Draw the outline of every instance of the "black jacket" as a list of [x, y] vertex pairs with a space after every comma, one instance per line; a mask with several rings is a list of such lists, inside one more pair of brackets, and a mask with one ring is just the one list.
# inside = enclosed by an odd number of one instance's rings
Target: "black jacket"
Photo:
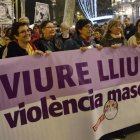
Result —
[[78, 36], [75, 37], [75, 38], [67, 40], [66, 42], [65, 40], [64, 46], [64, 50], [71, 50], [80, 49], [80, 47], [86, 47], [92, 45], [94, 48], [96, 45], [96, 44], [93, 38], [92, 37], [88, 43], [87, 41], [87, 43]]
[[0, 47], [0, 59], [2, 59], [3, 51], [4, 53], [5, 46], [1, 46], [3, 47]]
[[[9, 43], [7, 47], [8, 49], [6, 58], [15, 57], [28, 55], [27, 51], [19, 46], [19, 44], [15, 41], [13, 41]], [[35, 51], [36, 49], [36, 48], [32, 43], [31, 46], [32, 46]]]
[[48, 50], [54, 52], [58, 51], [62, 51], [63, 49], [63, 40], [62, 42], [61, 38], [57, 37], [55, 37], [51, 40], [47, 40], [43, 38], [41, 38], [35, 41], [34, 43], [38, 50], [40, 50], [44, 52]]
[[127, 40], [133, 35], [135, 34], [135, 27], [132, 23], [129, 27], [125, 27], [124, 31], [124, 35]]

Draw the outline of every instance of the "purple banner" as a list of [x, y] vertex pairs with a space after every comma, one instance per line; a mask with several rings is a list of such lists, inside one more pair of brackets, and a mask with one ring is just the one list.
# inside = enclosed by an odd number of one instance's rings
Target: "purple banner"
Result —
[[139, 50], [132, 48], [126, 47], [122, 47], [118, 49], [106, 48], [100, 51], [94, 49], [90, 49], [85, 52], [81, 52], [80, 50], [75, 50], [62, 52], [58, 52], [50, 54], [50, 56], [30, 56], [5, 59], [0, 61], [0, 110], [16, 106], [22, 102], [27, 103], [31, 103], [39, 100], [43, 97], [49, 98], [53, 96], [58, 97], [67, 96], [81, 93], [89, 91], [94, 91], [105, 88], [118, 85], [140, 81], [140, 73], [139, 71], [140, 67], [140, 63]]

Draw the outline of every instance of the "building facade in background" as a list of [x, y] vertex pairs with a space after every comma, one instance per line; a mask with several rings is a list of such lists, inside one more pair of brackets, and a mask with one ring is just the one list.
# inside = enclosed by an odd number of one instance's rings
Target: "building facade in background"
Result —
[[[36, 2], [44, 3], [49, 5], [50, 17], [51, 20], [53, 20], [53, 14], [55, 11], [56, 15], [56, 20], [59, 25], [63, 20], [64, 13], [65, 1], [66, 0], [54, 0], [56, 1], [56, 5], [54, 11], [51, 9], [53, 9], [52, 5], [52, 1], [55, 1], [53, 0], [26, 0], [25, 3], [25, 15], [30, 19], [30, 23], [32, 24], [34, 23], [35, 11], [35, 6]], [[112, 14], [111, 5], [111, 0], [106, 0], [106, 2], [103, 1], [105, 0], [97, 0], [97, 16], [102, 16], [110, 14]], [[79, 17], [81, 18], [82, 17], [83, 19], [84, 15], [84, 14], [80, 8], [79, 3], [78, 5], [78, 0], [76, 0], [75, 7], [75, 13], [74, 18], [75, 16], [74, 22], [76, 22], [79, 18]], [[19, 8], [21, 7], [20, 4], [20, 0], [19, 1]], [[19, 12], [19, 19], [21, 15]], [[20, 9], [19, 10], [20, 12]]]
[[123, 20], [124, 17], [130, 17], [131, 21], [135, 24], [136, 22], [140, 17], [140, 1], [138, 0], [112, 0], [112, 7], [114, 11], [115, 16], [118, 17], [119, 17]]

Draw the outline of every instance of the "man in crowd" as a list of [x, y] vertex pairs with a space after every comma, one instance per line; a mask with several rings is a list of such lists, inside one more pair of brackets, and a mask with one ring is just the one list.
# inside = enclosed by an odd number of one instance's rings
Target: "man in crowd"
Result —
[[133, 24], [131, 23], [130, 18], [126, 17], [125, 19], [124, 17], [124, 22], [125, 26], [124, 31], [124, 35], [127, 40], [133, 35], [135, 34], [135, 28]]

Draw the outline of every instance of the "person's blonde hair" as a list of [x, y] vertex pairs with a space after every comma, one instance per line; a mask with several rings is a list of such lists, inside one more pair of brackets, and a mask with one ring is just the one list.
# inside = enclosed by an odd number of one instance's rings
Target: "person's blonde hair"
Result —
[[121, 24], [121, 20], [117, 18], [110, 20], [108, 24], [107, 31], [111, 31], [110, 30], [113, 26], [117, 24]]
[[20, 19], [19, 17], [19, 22], [22, 22], [30, 24], [29, 18], [27, 17], [21, 17]]
[[[110, 29], [117, 24], [122, 24], [121, 20], [119, 18], [115, 18], [113, 19], [108, 22], [108, 25], [106, 35], [108, 35], [112, 32], [111, 31]], [[122, 38], [123, 36], [124, 38], [123, 27], [124, 26], [121, 26], [122, 31], [121, 29]]]
[[69, 28], [69, 25], [68, 27], [67, 23], [62, 22], [60, 25], [60, 28]]

